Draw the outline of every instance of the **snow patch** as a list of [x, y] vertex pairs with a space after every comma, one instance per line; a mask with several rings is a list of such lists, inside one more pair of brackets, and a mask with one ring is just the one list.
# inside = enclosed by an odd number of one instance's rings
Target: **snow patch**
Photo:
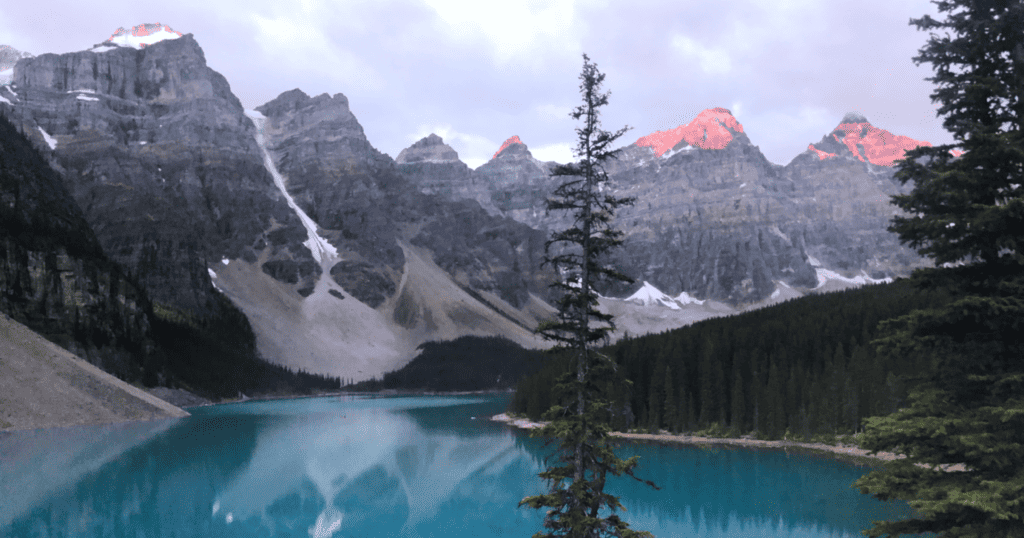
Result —
[[705, 300], [699, 300], [691, 296], [686, 292], [684, 291], [674, 298], [673, 300], [680, 304], [685, 305], [690, 304], [703, 305], [705, 302]]
[[774, 299], [781, 295], [781, 290], [777, 288], [776, 289], [770, 296], [771, 299]]
[[229, 259], [225, 258], [224, 257], [221, 261], [222, 264], [225, 265], [229, 265], [230, 262]]
[[888, 277], [881, 279], [872, 279], [865, 271], [861, 271], [861, 274], [854, 277], [845, 277], [834, 271], [820, 267], [816, 267], [816, 273], [818, 284], [815, 289], [823, 287], [828, 281], [838, 281], [855, 285], [861, 285], [883, 283], [891, 283], [893, 279]]
[[57, 140], [50, 135], [41, 127], [37, 127], [46, 142], [52, 150], [56, 149], [57, 145]]
[[211, 279], [216, 279], [217, 277], [217, 275], [212, 269], [208, 268], [208, 273]]
[[113, 50], [115, 50], [119, 47], [113, 46], [105, 45], [101, 45], [88, 50], [89, 52], [100, 53], [107, 52]]
[[153, 24], [143, 24], [135, 26], [129, 29], [119, 28], [105, 43], [112, 45], [128, 47], [140, 49], [164, 40], [172, 39], [176, 39], [184, 35], [180, 32], [174, 31], [169, 26], [157, 23]]
[[13, 105], [13, 103], [1, 95], [0, 96], [0, 103], [5, 103], [9, 105]]
[[644, 280], [642, 288], [624, 300], [646, 306], [663, 306], [677, 311], [681, 307], [669, 296], [659, 290], [648, 282]]
[[264, 129], [266, 118], [261, 114], [255, 111], [245, 110], [246, 114], [253, 122], [257, 129], [256, 138], [257, 143], [263, 154], [265, 168], [270, 172], [274, 180], [275, 184], [285, 197], [288, 204], [295, 212], [306, 229], [308, 238], [303, 244], [309, 249], [315, 260], [323, 266], [325, 270], [329, 270], [331, 264], [338, 256], [337, 249], [326, 240], [318, 234], [318, 226], [296, 203], [293, 198], [287, 191], [284, 178], [278, 171], [266, 146], [266, 139]]
[[99, 101], [100, 99], [94, 97], [90, 97], [83, 95], [77, 95], [76, 98], [77, 100], [95, 102]]
[[748, 183], [743, 183], [738, 187], [741, 188], [742, 188], [746, 186], [747, 184]]
[[141, 145], [143, 145], [147, 144], [147, 141], [139, 141], [138, 143]]
[[821, 262], [812, 256], [808, 255], [808, 261], [812, 266], [813, 267], [821, 267]]

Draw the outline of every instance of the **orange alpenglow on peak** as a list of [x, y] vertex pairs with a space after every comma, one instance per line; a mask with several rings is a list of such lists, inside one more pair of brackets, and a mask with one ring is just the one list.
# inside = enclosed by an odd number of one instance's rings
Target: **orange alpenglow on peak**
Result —
[[686, 141], [689, 145], [703, 149], [724, 149], [734, 137], [733, 132], [742, 133], [744, 128], [733, 116], [729, 110], [722, 108], [711, 108], [703, 111], [692, 121], [686, 125], [665, 131], [658, 131], [652, 134], [639, 138], [634, 144], [641, 147], [647, 146], [652, 148], [656, 156], [660, 157], [681, 141]]
[[523, 144], [518, 136], [514, 135], [505, 141], [492, 158], [496, 158], [501, 152], [511, 145], [516, 144]]
[[[886, 166], [893, 166], [894, 161], [903, 158], [906, 151], [921, 146], [932, 146], [929, 142], [916, 140], [909, 137], [893, 134], [888, 131], [872, 126], [864, 117], [851, 118], [849, 114], [833, 132], [833, 137], [839, 142], [847, 146], [858, 159], [877, 165]], [[858, 145], [863, 146], [863, 156], [858, 149]], [[837, 132], [841, 132], [845, 135], [840, 139]]]

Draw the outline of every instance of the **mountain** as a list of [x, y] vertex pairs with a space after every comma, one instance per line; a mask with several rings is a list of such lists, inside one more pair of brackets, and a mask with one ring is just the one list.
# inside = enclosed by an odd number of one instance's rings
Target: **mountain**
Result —
[[391, 158], [372, 147], [342, 94], [311, 97], [298, 90], [286, 92], [255, 110], [245, 111], [222, 75], [211, 69], [194, 37], [155, 23], [117, 31], [110, 39], [85, 51], [32, 58], [16, 64], [4, 112], [26, 133], [61, 174], [104, 251], [146, 290], [158, 311], [208, 327], [233, 317], [239, 307], [253, 327], [259, 354], [286, 367], [362, 380], [392, 370], [412, 358], [419, 343], [467, 335], [504, 335], [523, 345], [538, 346], [532, 327], [551, 311], [544, 301], [552, 274], [538, 270], [544, 235], [514, 220], [490, 215], [478, 205], [419, 192]]
[[[885, 230], [894, 210], [887, 200], [903, 188], [894, 179], [892, 164], [906, 149], [928, 143], [902, 137], [871, 125], [864, 117], [847, 115], [833, 131], [785, 166], [769, 162], [747, 136], [741, 123], [725, 108], [704, 109], [689, 124], [639, 137], [606, 166], [615, 195], [636, 197], [636, 205], [619, 209], [616, 225], [627, 233], [624, 248], [611, 260], [639, 283], [600, 290], [610, 297], [627, 297], [648, 285], [669, 297], [683, 293], [737, 307], [773, 301], [779, 294], [807, 293], [878, 281], [905, 274], [926, 262]], [[490, 196], [500, 213], [543, 230], [565, 226], [564, 217], [539, 211], [554, 185], [548, 176], [553, 164], [536, 161], [518, 137], [511, 137], [493, 157], [469, 176], [476, 186], [468, 196], [465, 189], [449, 188], [447, 194], [478, 199]], [[429, 177], [416, 180], [422, 185], [432, 181]], [[653, 302], [665, 306], [675, 303]]]

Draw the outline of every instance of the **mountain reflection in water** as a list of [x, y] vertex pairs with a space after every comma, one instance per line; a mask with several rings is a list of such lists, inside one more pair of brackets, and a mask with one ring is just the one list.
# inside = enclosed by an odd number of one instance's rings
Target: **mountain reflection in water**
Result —
[[[506, 396], [460, 397], [353, 398], [343, 397], [253, 402], [192, 409], [193, 417], [160, 423], [15, 433], [0, 436], [0, 536], [528, 536], [541, 529], [542, 512], [515, 506], [520, 499], [545, 489], [537, 474], [554, 447], [486, 419], [506, 406]], [[631, 526], [663, 536], [856, 536], [875, 519], [906, 517], [906, 506], [880, 503], [856, 492], [848, 485], [866, 470], [826, 458], [771, 451], [623, 444], [619, 453], [641, 455], [640, 475], [654, 479], [663, 489], [656, 492], [632, 481], [612, 480], [610, 490], [621, 497]]]

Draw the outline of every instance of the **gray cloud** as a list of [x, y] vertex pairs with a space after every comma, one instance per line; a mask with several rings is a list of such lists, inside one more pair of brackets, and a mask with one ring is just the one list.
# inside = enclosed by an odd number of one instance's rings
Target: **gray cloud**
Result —
[[224, 74], [246, 107], [255, 107], [296, 86], [309, 94], [344, 92], [373, 146], [393, 156], [420, 137], [436, 131], [473, 167], [489, 158], [505, 138], [516, 134], [542, 159], [568, 160], [576, 126], [566, 115], [577, 102], [581, 54], [585, 51], [607, 76], [605, 85], [613, 94], [602, 118], [606, 129], [632, 125], [622, 143], [685, 123], [705, 108], [720, 106], [731, 109], [750, 137], [773, 162], [784, 164], [832, 130], [847, 111], [859, 111], [880, 128], [936, 144], [952, 141], [930, 103], [930, 65], [915, 66], [911, 59], [928, 38], [907, 21], [936, 10], [927, 0], [839, 2], [800, 0], [746, 0], [722, 3], [655, 0], [644, 2], [565, 0], [495, 4], [463, 0], [297, 1], [252, 0], [153, 2], [92, 2], [87, 9], [70, 0], [51, 0], [0, 7], [0, 42], [35, 54], [81, 50], [105, 39], [120, 26], [159, 21], [194, 36], [203, 48], [210, 66]]

